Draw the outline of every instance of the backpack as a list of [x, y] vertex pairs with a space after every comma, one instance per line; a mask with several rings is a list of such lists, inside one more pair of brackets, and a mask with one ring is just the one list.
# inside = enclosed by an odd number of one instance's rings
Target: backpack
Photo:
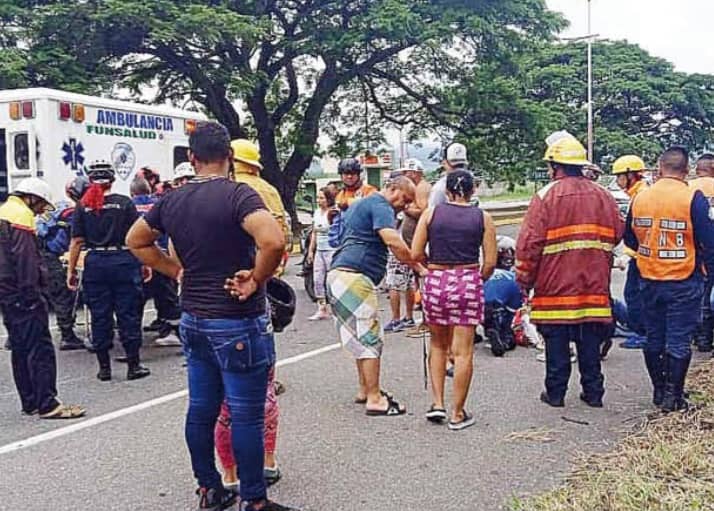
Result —
[[69, 248], [71, 237], [71, 217], [75, 209], [67, 204], [59, 204], [56, 210], [38, 219], [37, 224], [37, 236], [44, 248], [56, 255], [64, 254]]
[[345, 225], [344, 221], [343, 212], [340, 212], [335, 215], [331, 224], [330, 225], [328, 233], [328, 242], [331, 248], [338, 248], [341, 244], [344, 237], [345, 229]]

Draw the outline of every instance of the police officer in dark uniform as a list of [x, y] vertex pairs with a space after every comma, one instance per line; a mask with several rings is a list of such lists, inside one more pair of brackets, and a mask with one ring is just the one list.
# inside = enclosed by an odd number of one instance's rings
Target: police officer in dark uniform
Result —
[[46, 290], [46, 273], [35, 236], [35, 216], [52, 207], [50, 189], [44, 181], [33, 177], [21, 181], [6, 202], [0, 208], [0, 307], [12, 349], [11, 360], [14, 381], [21, 401], [23, 414], [37, 415], [44, 419], [73, 419], [85, 415], [85, 408], [75, 405], [64, 405], [57, 399], [56, 378], [57, 369], [55, 352], [49, 328], [48, 306], [43, 296]]
[[77, 295], [66, 287], [66, 273], [60, 259], [69, 249], [71, 234], [72, 219], [76, 205], [89, 187], [89, 182], [86, 177], [81, 176], [73, 179], [67, 183], [65, 190], [68, 197], [73, 203], [62, 202], [58, 204], [56, 210], [42, 216], [37, 222], [37, 232], [43, 259], [48, 271], [48, 296], [51, 305], [56, 315], [57, 323], [61, 334], [60, 351], [85, 349], [84, 342], [78, 338], [74, 331], [76, 316]]
[[637, 252], [637, 265], [643, 280], [640, 285], [643, 298], [643, 309], [647, 331], [647, 342], [643, 350], [646, 366], [653, 385], [653, 403], [667, 413], [688, 408], [683, 389], [691, 358], [691, 340], [700, 319], [700, 305], [704, 284], [702, 266], [710, 273], [714, 270], [714, 226], [709, 217], [709, 205], [702, 192], [687, 185], [685, 180], [689, 172], [689, 154], [683, 147], [672, 147], [661, 155], [658, 166], [659, 178], [654, 185], [636, 196], [628, 214], [624, 244]]
[[114, 337], [113, 318], [116, 314], [120, 339], [126, 353], [128, 365], [127, 379], [132, 380], [147, 377], [150, 373], [149, 369], [141, 365], [139, 353], [142, 341], [141, 325], [142, 295], [142, 268], [140, 263], [128, 250], [124, 242], [128, 230], [139, 216], [136, 208], [129, 197], [110, 192], [115, 178], [115, 170], [109, 162], [98, 160], [88, 166], [87, 175], [91, 184], [74, 214], [67, 281], [68, 288], [76, 290], [78, 285], [76, 270], [81, 248], [84, 244], [88, 253], [84, 262], [83, 283], [84, 296], [92, 315], [92, 341], [98, 360], [100, 369], [97, 377], [102, 381], [111, 380], [111, 366], [109, 352]]

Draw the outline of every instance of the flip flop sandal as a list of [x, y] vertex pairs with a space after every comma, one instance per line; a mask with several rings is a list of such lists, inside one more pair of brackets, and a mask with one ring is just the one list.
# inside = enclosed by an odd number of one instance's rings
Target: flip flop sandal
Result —
[[369, 416], [395, 416], [402, 415], [406, 413], [406, 408], [402, 408], [400, 404], [390, 396], [384, 396], [387, 398], [388, 406], [385, 410], [370, 410], [368, 409], [364, 412]]
[[63, 405], [59, 405], [52, 411], [38, 416], [42, 419], [74, 419], [82, 417], [86, 414], [86, 409], [78, 405]]
[[[392, 393], [388, 391], [384, 390], [381, 390], [380, 392], [382, 396], [389, 398], [393, 398], [394, 397]], [[354, 401], [355, 404], [366, 404], [367, 402], [367, 398], [361, 399], [355, 398]]]

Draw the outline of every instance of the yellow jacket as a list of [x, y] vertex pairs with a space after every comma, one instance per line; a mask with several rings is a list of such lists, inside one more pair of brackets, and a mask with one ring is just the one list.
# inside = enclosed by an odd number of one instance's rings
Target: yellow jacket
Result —
[[287, 215], [280, 196], [277, 189], [259, 176], [246, 173], [236, 173], [234, 181], [246, 184], [256, 191], [263, 201], [268, 209], [281, 226], [286, 236], [288, 235], [288, 230]]

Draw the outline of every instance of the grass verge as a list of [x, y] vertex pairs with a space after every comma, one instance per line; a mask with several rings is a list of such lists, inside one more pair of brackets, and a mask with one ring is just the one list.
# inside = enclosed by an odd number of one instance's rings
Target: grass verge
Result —
[[650, 417], [620, 443], [613, 451], [582, 456], [577, 460], [575, 469], [561, 487], [541, 495], [512, 501], [509, 508], [515, 511], [686, 511], [714, 510], [714, 360], [710, 360], [691, 369], [688, 379], [689, 399], [698, 406], [694, 411], [665, 415], [657, 414]]

